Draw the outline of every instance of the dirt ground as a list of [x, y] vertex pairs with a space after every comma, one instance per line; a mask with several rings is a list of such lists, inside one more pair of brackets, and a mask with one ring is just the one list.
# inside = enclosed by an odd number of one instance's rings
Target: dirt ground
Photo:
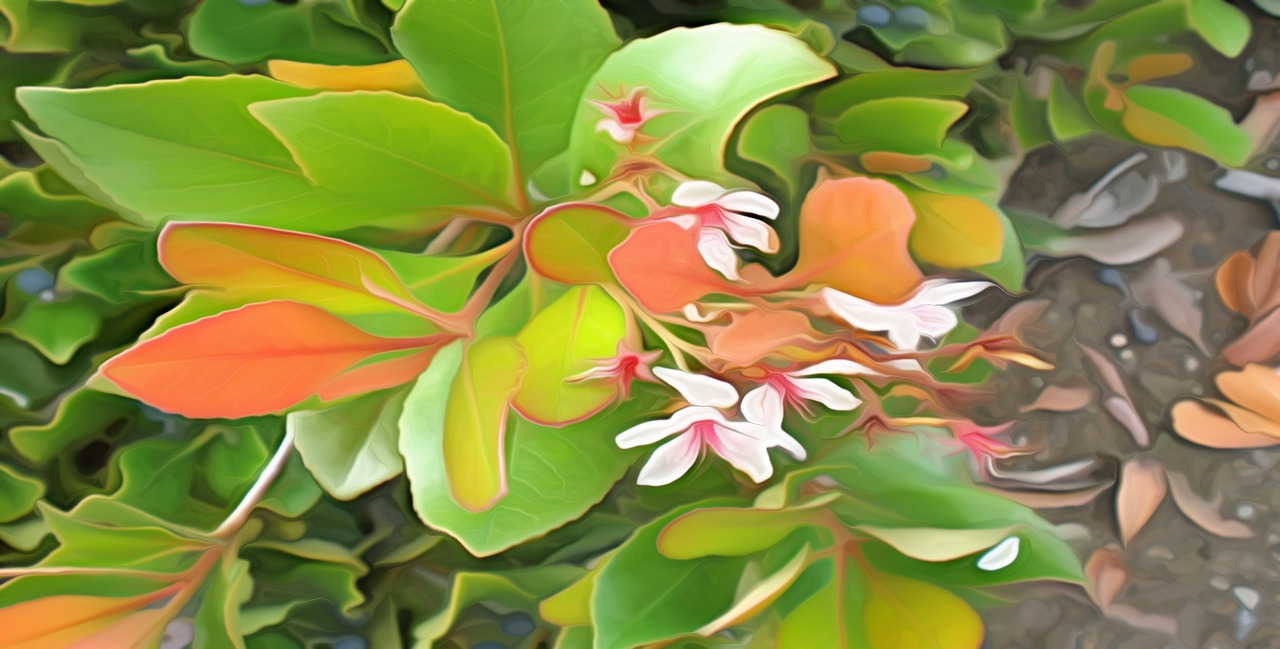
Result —
[[[1044, 491], [1103, 489], [1085, 504], [1041, 510], [1086, 557], [1107, 546], [1120, 550], [1130, 578], [1117, 599], [1131, 614], [1105, 616], [1082, 589], [1047, 583], [1004, 593], [1018, 603], [986, 612], [989, 629], [985, 645], [991, 649], [1088, 648], [1125, 649], [1204, 648], [1280, 648], [1280, 450], [1229, 451], [1206, 448], [1183, 440], [1170, 430], [1169, 408], [1181, 397], [1213, 394], [1212, 376], [1227, 366], [1215, 357], [1220, 346], [1242, 330], [1244, 324], [1224, 308], [1213, 285], [1213, 270], [1228, 254], [1250, 247], [1276, 225], [1276, 212], [1268, 202], [1243, 198], [1220, 190], [1213, 184], [1224, 172], [1188, 155], [1186, 178], [1163, 187], [1154, 203], [1133, 221], [1172, 213], [1185, 227], [1185, 233], [1175, 244], [1141, 262], [1111, 267], [1084, 257], [1035, 261], [1024, 299], [1047, 298], [1051, 302], [1030, 342], [1057, 357], [1054, 371], [1012, 373], [987, 414], [994, 420], [1018, 419], [1021, 440], [1045, 445], [1044, 450], [1009, 467], [1022, 477], [1051, 467], [1080, 467], [1040, 486]], [[1196, 493], [1213, 504], [1224, 519], [1242, 521], [1251, 538], [1224, 538], [1202, 529], [1166, 498], [1146, 526], [1122, 549], [1115, 511], [1115, 482], [1122, 464], [1134, 456], [1157, 462], [1169, 471], [1185, 475]], [[1120, 144], [1086, 143], [1073, 150], [1039, 152], [1020, 170], [1007, 201], [1010, 206], [1054, 205], [1085, 188], [1137, 150]], [[1148, 448], [1100, 406], [1105, 389], [1096, 391], [1088, 406], [1075, 412], [1019, 412], [1047, 385], [1103, 385], [1100, 377], [1080, 346], [1094, 348], [1116, 366], [1151, 438]], [[1155, 273], [1173, 278], [1192, 290], [1203, 313], [1203, 350], [1177, 329], [1192, 329], [1195, 322], [1170, 323], [1145, 301], [1135, 298], [1133, 285], [1151, 281]], [[1167, 616], [1177, 623], [1173, 633], [1130, 624], [1142, 616]], [[1012, 302], [988, 298], [971, 309], [977, 319], [994, 317]], [[1167, 621], [1146, 625], [1165, 628]]]

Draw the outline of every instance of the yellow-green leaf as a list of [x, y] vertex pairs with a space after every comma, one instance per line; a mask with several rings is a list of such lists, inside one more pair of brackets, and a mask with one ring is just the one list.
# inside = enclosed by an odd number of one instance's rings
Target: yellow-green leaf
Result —
[[460, 506], [472, 511], [485, 510], [506, 494], [505, 437], [509, 404], [518, 387], [525, 368], [525, 360], [518, 344], [513, 338], [488, 338], [476, 342], [465, 353], [459, 373], [454, 378], [446, 408], [443, 443], [444, 467], [451, 495]]

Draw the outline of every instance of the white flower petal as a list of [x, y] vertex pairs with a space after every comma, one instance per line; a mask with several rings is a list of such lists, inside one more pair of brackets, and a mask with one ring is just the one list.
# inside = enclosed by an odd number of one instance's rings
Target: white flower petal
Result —
[[715, 270], [728, 279], [736, 281], [741, 280], [738, 270], [739, 261], [726, 235], [718, 230], [704, 228], [699, 231], [697, 248], [707, 266]]
[[762, 194], [748, 190], [730, 191], [714, 202], [728, 210], [761, 216], [770, 219], [776, 219], [780, 212], [778, 204], [770, 198]]
[[643, 422], [624, 431], [616, 436], [615, 441], [620, 448], [631, 448], [651, 444], [688, 429], [694, 423], [704, 418], [708, 411], [719, 414], [715, 411], [707, 408], [695, 407], [687, 407], [678, 411], [668, 418]]
[[980, 569], [986, 571], [993, 571], [1002, 569], [1012, 564], [1017, 557], [1020, 549], [1020, 538], [1016, 536], [1011, 536], [998, 543], [979, 558], [976, 565]]
[[772, 476], [773, 469], [769, 459], [767, 449], [769, 445], [767, 441], [751, 434], [764, 436], [762, 427], [743, 422], [730, 422], [731, 427], [716, 425], [715, 430], [715, 439], [707, 441], [712, 449], [736, 468], [745, 473], [754, 481], [760, 483]]
[[789, 378], [790, 382], [795, 386], [797, 393], [808, 400], [818, 402], [832, 410], [843, 411], [850, 411], [855, 409], [863, 402], [848, 391], [830, 380], [823, 378]]
[[829, 374], [848, 376], [868, 375], [873, 376], [884, 376], [884, 374], [859, 363], [845, 359], [829, 359], [801, 369], [789, 372], [790, 376], [811, 376]]
[[771, 227], [763, 222], [753, 218], [728, 212], [723, 212], [723, 218], [724, 227], [730, 237], [734, 242], [760, 250], [767, 253], [777, 252], [777, 239]]
[[958, 325], [958, 317], [949, 307], [932, 305], [914, 307], [905, 311], [914, 321], [914, 328], [919, 335], [925, 336], [936, 339], [941, 337], [948, 333]]
[[635, 135], [635, 130], [624, 126], [612, 119], [605, 118], [597, 122], [595, 131], [604, 131], [616, 142], [625, 144], [631, 141]]
[[742, 397], [741, 410], [742, 415], [748, 422], [767, 427], [780, 427], [783, 419], [783, 394], [771, 385], [764, 385], [748, 392]]
[[669, 484], [684, 475], [695, 463], [702, 448], [697, 435], [689, 432], [663, 445], [655, 450], [641, 470], [637, 480], [638, 485], [659, 486]]
[[853, 326], [866, 331], [885, 332], [894, 346], [900, 350], [914, 350], [918, 347], [921, 335], [917, 318], [899, 306], [881, 306], [828, 288], [822, 290], [822, 299], [833, 313]]
[[995, 286], [993, 283], [985, 281], [951, 281], [943, 279], [934, 279], [923, 282], [912, 297], [905, 303], [909, 305], [927, 304], [936, 305], [946, 305], [973, 296], [990, 287]]
[[697, 180], [699, 181], [687, 181], [680, 184], [674, 191], [671, 198], [672, 204], [684, 207], [698, 207], [715, 202], [726, 193], [726, 189], [716, 183]]
[[707, 376], [694, 374], [673, 368], [656, 367], [652, 369], [657, 376], [677, 390], [693, 406], [707, 406], [719, 408], [729, 408], [738, 402], [738, 394], [730, 384]]
[[[750, 423], [759, 425], [763, 427], [767, 447], [779, 446], [799, 460], [803, 460], [807, 455], [805, 449], [793, 438], [782, 429], [783, 415], [783, 394], [771, 385], [764, 385], [749, 392], [743, 397], [741, 410], [744, 418]], [[735, 422], [728, 422], [731, 427]]]

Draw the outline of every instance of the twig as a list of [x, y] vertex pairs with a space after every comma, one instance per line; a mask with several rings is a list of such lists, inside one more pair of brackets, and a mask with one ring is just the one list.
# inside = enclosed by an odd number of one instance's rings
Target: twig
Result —
[[294, 446], [295, 432], [292, 427], [286, 427], [286, 433], [280, 445], [249, 491], [235, 509], [211, 535], [213, 538], [225, 539], [235, 534], [244, 524], [275, 480], [282, 472]]

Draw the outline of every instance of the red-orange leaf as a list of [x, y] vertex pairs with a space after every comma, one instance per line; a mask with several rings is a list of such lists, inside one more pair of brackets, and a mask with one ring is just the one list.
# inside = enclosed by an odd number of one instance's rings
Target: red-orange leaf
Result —
[[383, 259], [368, 249], [333, 238], [263, 227], [221, 223], [188, 223], [174, 222], [165, 227], [158, 240], [160, 262], [171, 275], [181, 282], [215, 287], [251, 301], [285, 299], [317, 305], [336, 313], [365, 313], [400, 310], [433, 319], [439, 315], [418, 301]]
[[[415, 379], [425, 370], [439, 349], [438, 345], [425, 350], [369, 362], [345, 371], [319, 387], [316, 394], [324, 401], [332, 401], [348, 396], [367, 393], [403, 384]], [[448, 341], [441, 337], [441, 343]]]
[[804, 200], [800, 216], [800, 256], [794, 269], [780, 280], [780, 285], [799, 288], [811, 284], [821, 284], [863, 299], [884, 304], [898, 303], [909, 295], [923, 277], [908, 253], [908, 240], [915, 218], [910, 202], [898, 188], [883, 180], [855, 177], [821, 180]]
[[649, 224], [636, 228], [627, 239], [610, 253], [609, 262], [622, 285], [647, 309], [654, 312], [669, 312], [676, 311], [710, 293], [739, 293], [738, 288], [709, 268], [697, 250], [695, 232], [668, 221]]
[[293, 302], [277, 301], [254, 304], [185, 324], [139, 344], [103, 364], [102, 374], [128, 393], [161, 410], [196, 418], [235, 418], [276, 412], [305, 400], [340, 373], [368, 357], [391, 351], [432, 346], [440, 342], [438, 338], [383, 338], [371, 335], [316, 307]]
[[[21, 646], [42, 647], [65, 646], [109, 628], [115, 619], [172, 594], [175, 590], [170, 587], [147, 594], [129, 597], [102, 597], [83, 595], [54, 595], [19, 603], [0, 610], [0, 647], [14, 647]], [[62, 643], [53, 644], [50, 639], [61, 636]]]

